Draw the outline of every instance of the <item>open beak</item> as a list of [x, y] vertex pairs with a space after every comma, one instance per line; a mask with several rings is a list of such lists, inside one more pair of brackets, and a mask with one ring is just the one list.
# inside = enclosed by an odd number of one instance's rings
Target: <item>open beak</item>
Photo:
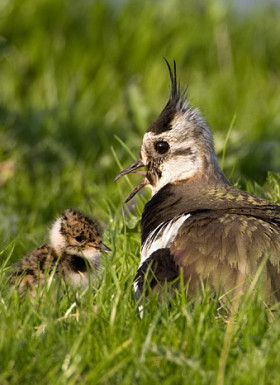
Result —
[[[140, 160], [138, 160], [136, 161], [128, 167], [122, 171], [114, 178], [113, 182], [117, 181], [117, 180], [123, 176], [132, 172], [140, 168], [145, 166], [144, 163]], [[148, 179], [147, 181], [146, 176], [133, 190], [126, 199], [125, 202], [126, 203], [130, 201], [142, 188], [149, 184]], [[146, 175], [145, 171], [143, 174]]]
[[130, 173], [130, 172], [134, 171], [139, 168], [144, 167], [144, 165], [142, 161], [140, 160], [138, 160], [136, 161], [128, 167], [120, 172], [114, 179], [113, 182], [117, 181], [120, 178], [125, 175]]

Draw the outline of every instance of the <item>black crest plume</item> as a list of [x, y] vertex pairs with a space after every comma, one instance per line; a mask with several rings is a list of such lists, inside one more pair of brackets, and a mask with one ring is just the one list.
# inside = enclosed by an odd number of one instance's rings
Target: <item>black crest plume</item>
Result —
[[146, 132], [152, 132], [156, 134], [160, 134], [161, 133], [172, 129], [171, 123], [174, 117], [177, 112], [183, 109], [184, 105], [184, 94], [185, 93], [181, 94], [180, 89], [180, 85], [177, 81], [176, 67], [176, 63], [177, 62], [173, 61], [173, 72], [169, 63], [165, 57], [164, 59], [167, 65], [170, 77], [171, 83], [171, 87], [170, 92], [169, 99], [166, 105], [158, 117], [147, 130]]
[[181, 95], [180, 90], [180, 84], [177, 83], [177, 80], [176, 63], [174, 59], [173, 64], [173, 72], [170, 65], [167, 59], [165, 57], [164, 59], [167, 65], [170, 77], [171, 82], [171, 86], [170, 91], [169, 101], [176, 104], [180, 99]]

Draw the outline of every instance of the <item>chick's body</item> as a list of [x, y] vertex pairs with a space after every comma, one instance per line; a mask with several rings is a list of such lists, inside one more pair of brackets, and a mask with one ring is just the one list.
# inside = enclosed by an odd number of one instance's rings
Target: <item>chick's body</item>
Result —
[[38, 285], [53, 276], [62, 276], [74, 286], [81, 286], [86, 287], [100, 266], [100, 258], [102, 251], [110, 250], [103, 244], [101, 239], [102, 233], [99, 223], [94, 219], [86, 216], [80, 212], [68, 209], [62, 215], [54, 224], [50, 231], [50, 239], [48, 243], [36, 249], [24, 258], [16, 265], [13, 277], [13, 283], [18, 284], [21, 292], [28, 288], [34, 291]]

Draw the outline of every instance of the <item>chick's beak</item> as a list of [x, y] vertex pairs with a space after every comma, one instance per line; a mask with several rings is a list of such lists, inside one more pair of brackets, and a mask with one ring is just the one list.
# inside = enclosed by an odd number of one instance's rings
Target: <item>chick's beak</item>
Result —
[[100, 252], [106, 252], [113, 251], [101, 241], [97, 242], [99, 243], [93, 242], [92, 242], [87, 245], [91, 248], [95, 248], [94, 249], [99, 251]]
[[99, 243], [100, 249], [102, 252], [108, 252], [113, 251], [111, 249], [102, 242]]
[[117, 181], [120, 178], [125, 175], [130, 173], [130, 172], [134, 171], [139, 168], [142, 167], [144, 167], [144, 163], [140, 160], [138, 160], [136, 161], [128, 167], [120, 172], [114, 179], [113, 182]]

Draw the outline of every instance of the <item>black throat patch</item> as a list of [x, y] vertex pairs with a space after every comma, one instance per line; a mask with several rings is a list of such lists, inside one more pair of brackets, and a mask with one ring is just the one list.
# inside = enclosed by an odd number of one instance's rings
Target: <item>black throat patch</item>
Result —
[[86, 272], [87, 270], [87, 263], [86, 265], [85, 259], [77, 255], [72, 255], [71, 258], [70, 263], [71, 269], [75, 272]]

